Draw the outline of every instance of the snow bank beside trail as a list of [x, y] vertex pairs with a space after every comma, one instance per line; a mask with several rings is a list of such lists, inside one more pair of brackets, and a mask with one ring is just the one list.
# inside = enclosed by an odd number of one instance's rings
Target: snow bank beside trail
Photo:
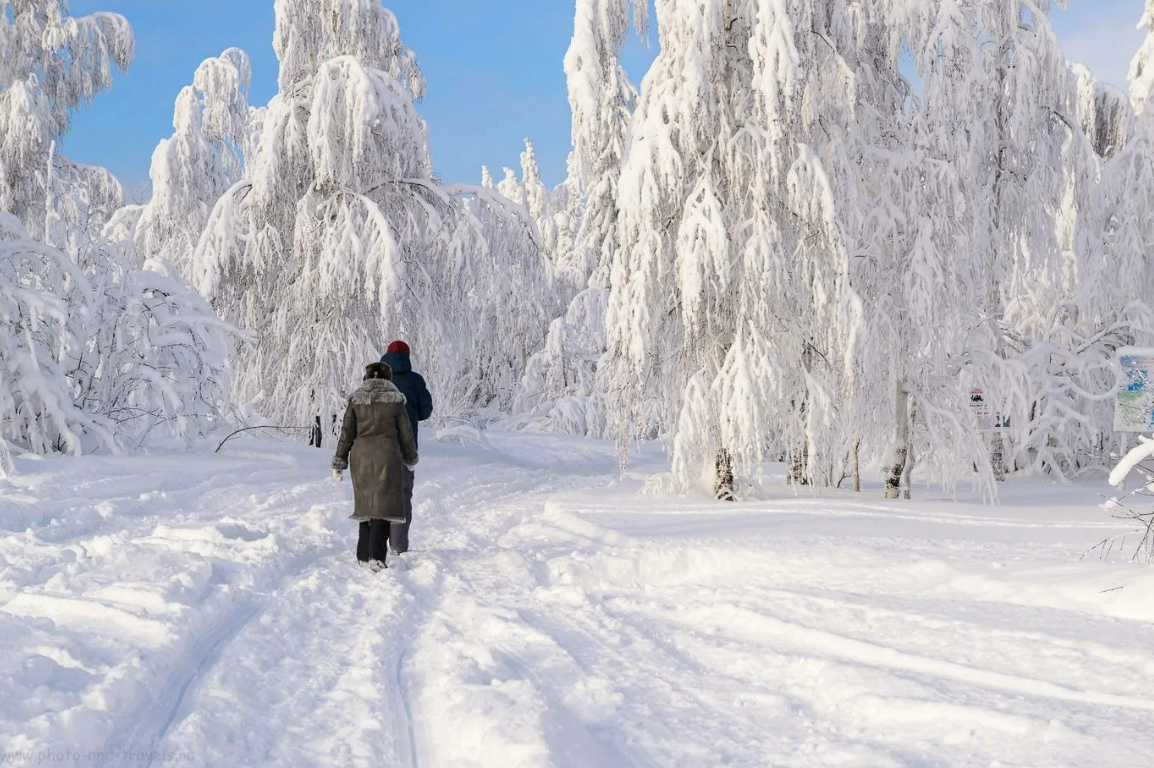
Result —
[[[558, 496], [504, 539], [509, 546], [549, 553], [532, 569], [539, 583], [532, 600], [516, 603], [529, 624], [550, 627], [584, 668], [607, 669], [621, 700], [614, 743], [659, 742], [647, 755], [657, 765], [767, 764], [797, 766], [965, 765], [1142, 766], [1154, 740], [1148, 725], [1154, 706], [1147, 682], [1154, 673], [1154, 651], [1145, 639], [1154, 627], [1154, 573], [1132, 565], [1080, 560], [1080, 554], [1118, 524], [1102, 518], [1095, 504], [1101, 490], [1028, 481], [1007, 488], [1008, 506], [997, 508], [940, 501], [889, 504], [856, 495], [780, 499], [724, 506], [692, 499], [637, 497], [634, 485], [589, 498]], [[696, 759], [652, 736], [658, 728], [645, 722], [653, 702], [662, 700], [662, 718], [674, 734], [710, 732]], [[683, 689], [697, 692], [695, 704], [676, 701]]]
[[242, 628], [259, 610], [268, 590], [312, 560], [344, 546], [344, 500], [323, 482], [323, 460], [319, 453], [300, 451], [288, 463], [277, 457], [86, 458], [24, 462], [0, 499], [0, 594], [0, 632], [6, 651], [0, 654], [0, 686], [6, 694], [0, 708], [0, 738], [8, 751], [26, 756], [76, 753], [75, 764], [115, 764], [122, 749], [150, 752], [198, 674], [224, 640]]

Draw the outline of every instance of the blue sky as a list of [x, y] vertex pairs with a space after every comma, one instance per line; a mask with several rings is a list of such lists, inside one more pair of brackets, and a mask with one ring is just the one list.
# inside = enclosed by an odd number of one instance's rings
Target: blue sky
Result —
[[[493, 167], [516, 166], [524, 137], [533, 139], [546, 182], [554, 185], [563, 179], [569, 144], [569, 113], [562, 62], [572, 31], [572, 2], [561, 0], [385, 0], [400, 20], [403, 39], [416, 53], [429, 82], [428, 96], [419, 109], [428, 121], [435, 169], [447, 182], [478, 182], [482, 163]], [[74, 16], [101, 10], [123, 13], [137, 30], [137, 56], [132, 68], [75, 120], [73, 132], [65, 141], [64, 150], [74, 160], [108, 166], [137, 197], [145, 190], [151, 153], [159, 140], [171, 133], [172, 104], [179, 89], [190, 81], [197, 64], [231, 46], [242, 47], [254, 60], [253, 103], [265, 103], [275, 93], [277, 64], [270, 45], [274, 23], [272, 0], [71, 0]], [[1143, 0], [1070, 0], [1070, 10], [1055, 12], [1054, 23], [1070, 59], [1088, 64], [1102, 80], [1124, 86], [1128, 62], [1143, 38], [1135, 26], [1142, 13]], [[639, 82], [654, 52], [635, 41], [623, 57], [627, 68]]]

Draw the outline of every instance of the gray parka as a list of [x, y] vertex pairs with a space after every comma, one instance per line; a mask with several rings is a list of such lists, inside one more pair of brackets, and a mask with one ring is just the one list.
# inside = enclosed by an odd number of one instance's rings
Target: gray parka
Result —
[[404, 521], [403, 468], [417, 465], [418, 453], [410, 421], [407, 414], [405, 397], [392, 382], [382, 379], [368, 379], [350, 396], [332, 468], [342, 471], [350, 467], [355, 501], [354, 519], [362, 521], [373, 520]]

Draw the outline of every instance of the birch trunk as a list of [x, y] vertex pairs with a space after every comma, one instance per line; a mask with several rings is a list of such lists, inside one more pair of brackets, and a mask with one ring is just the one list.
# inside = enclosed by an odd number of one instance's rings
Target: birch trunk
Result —
[[13, 473], [14, 465], [7, 444], [1, 434], [0, 437], [0, 480], [8, 477]]
[[853, 491], [856, 493], [861, 493], [860, 457], [861, 438], [860, 437], [855, 440], [852, 452]]
[[906, 443], [907, 447], [907, 458], [902, 478], [902, 498], [907, 500], [911, 499], [912, 489], [912, 476], [916, 462], [916, 456], [912, 442], [909, 438], [909, 431], [916, 422], [918, 411], [916, 398], [910, 398], [908, 404], [908, 422]]
[[893, 457], [886, 479], [885, 488], [885, 499], [900, 499], [902, 479], [906, 469], [909, 444], [909, 396], [903, 385], [899, 384], [896, 394], [895, 403], [895, 416], [896, 422]]
[[792, 486], [802, 486], [809, 485], [808, 466], [808, 442], [803, 442], [789, 455], [789, 462], [788, 483]]
[[992, 434], [990, 455], [991, 465], [994, 477], [997, 482], [1003, 482], [1006, 476], [1004, 455], [1005, 451], [1004, 444], [1004, 439], [999, 425]]
[[724, 449], [718, 452], [715, 462], [716, 473], [714, 490], [717, 498], [724, 501], [735, 501], [733, 464], [731, 454]]

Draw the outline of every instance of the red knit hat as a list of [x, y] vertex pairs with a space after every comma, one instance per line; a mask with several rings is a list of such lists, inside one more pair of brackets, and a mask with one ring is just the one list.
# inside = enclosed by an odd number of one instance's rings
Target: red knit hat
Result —
[[410, 349], [409, 345], [402, 341], [393, 341], [388, 347], [386, 352], [389, 354], [396, 354], [398, 353], [406, 355], [410, 355]]

